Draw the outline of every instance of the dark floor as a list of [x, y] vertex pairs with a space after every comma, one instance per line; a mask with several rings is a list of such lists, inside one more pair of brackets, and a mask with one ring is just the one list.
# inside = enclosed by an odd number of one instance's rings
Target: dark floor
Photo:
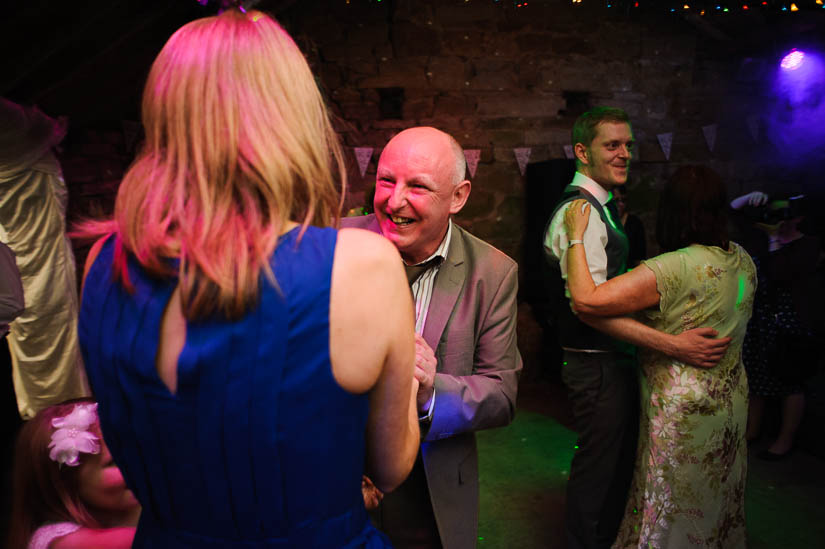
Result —
[[[564, 523], [565, 487], [576, 436], [569, 428], [569, 409], [564, 388], [558, 381], [544, 379], [521, 384], [516, 420], [509, 427], [480, 432], [478, 436], [480, 466], [481, 500], [478, 548], [483, 549], [565, 549]], [[821, 449], [823, 429], [819, 416], [807, 417], [807, 432], [802, 432], [800, 447], [787, 459], [780, 462], [765, 462], [754, 456], [769, 444], [768, 436], [750, 450], [749, 470], [746, 504], [749, 549], [792, 549], [825, 548], [825, 462]], [[4, 508], [0, 514], [0, 535], [4, 529], [8, 509]], [[5, 483], [1, 490], [4, 502], [8, 487]]]
[[[568, 407], [564, 389], [559, 382], [545, 381], [522, 384], [516, 420], [508, 427], [478, 433], [480, 464], [481, 500], [478, 548], [537, 549], [566, 549], [563, 521], [565, 498], [565, 485], [576, 436], [569, 428]], [[798, 448], [786, 461], [766, 462], [754, 456], [769, 444], [766, 436], [762, 442], [751, 448], [746, 496], [746, 514], [749, 549], [792, 549], [825, 548], [825, 460]]]

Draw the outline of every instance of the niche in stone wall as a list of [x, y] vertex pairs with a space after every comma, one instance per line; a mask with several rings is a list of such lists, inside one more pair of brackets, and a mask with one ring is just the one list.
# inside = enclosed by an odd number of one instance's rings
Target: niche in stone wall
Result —
[[590, 107], [590, 93], [583, 91], [570, 91], [566, 90], [562, 92], [563, 99], [565, 100], [565, 108], [559, 112], [560, 115], [575, 118], [587, 111]]
[[404, 89], [399, 87], [391, 87], [389, 88], [378, 88], [377, 91], [379, 95], [379, 112], [381, 120], [403, 119], [402, 113], [404, 101]]

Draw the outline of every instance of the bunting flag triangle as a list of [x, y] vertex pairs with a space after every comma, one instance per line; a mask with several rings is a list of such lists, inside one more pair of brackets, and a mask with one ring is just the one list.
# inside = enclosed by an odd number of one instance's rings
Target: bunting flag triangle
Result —
[[574, 159], [574, 153], [573, 146], [571, 145], [565, 145], [563, 146], [564, 154], [566, 159]]
[[523, 147], [519, 148], [513, 148], [516, 159], [518, 163], [519, 169], [522, 176], [525, 174], [526, 167], [531, 153], [531, 147]]
[[714, 123], [709, 125], [703, 126], [702, 129], [709, 151], [713, 151], [714, 150], [718, 127], [718, 124]]
[[759, 135], [760, 124], [758, 115], [749, 115], [746, 121], [751, 135], [754, 141], [758, 141]]
[[360, 173], [362, 177], [364, 176], [367, 168], [372, 157], [374, 147], [355, 147], [354, 149], [355, 155], [357, 160]]
[[480, 157], [480, 149], [464, 149], [464, 154], [470, 176], [472, 179], [475, 175], [476, 171]]
[[672, 145], [673, 133], [671, 132], [661, 134], [657, 134], [657, 138], [666, 160], [670, 159]]

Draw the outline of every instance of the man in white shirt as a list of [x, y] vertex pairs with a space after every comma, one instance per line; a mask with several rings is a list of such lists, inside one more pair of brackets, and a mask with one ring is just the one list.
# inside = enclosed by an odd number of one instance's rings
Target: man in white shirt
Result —
[[[675, 336], [659, 332], [629, 318], [580, 318], [565, 304], [558, 309], [559, 337], [563, 352], [562, 378], [568, 389], [578, 438], [567, 488], [566, 523], [569, 549], [611, 547], [623, 515], [634, 464], [638, 432], [638, 378], [634, 347], [626, 342], [655, 349], [690, 364], [706, 367], [717, 363], [731, 339], [711, 339], [717, 334], [711, 329], [701, 328]], [[612, 194], [613, 189], [626, 183], [635, 142], [628, 116], [622, 109], [598, 107], [581, 115], [574, 124], [572, 134], [577, 171], [570, 185], [565, 189], [545, 231], [544, 250], [552, 264], [558, 267], [567, 293], [567, 249], [575, 245], [584, 245], [591, 275], [596, 286], [627, 271], [628, 242]], [[588, 227], [581, 241], [568, 241], [564, 226], [564, 214], [570, 201], [585, 198], [591, 205]]]

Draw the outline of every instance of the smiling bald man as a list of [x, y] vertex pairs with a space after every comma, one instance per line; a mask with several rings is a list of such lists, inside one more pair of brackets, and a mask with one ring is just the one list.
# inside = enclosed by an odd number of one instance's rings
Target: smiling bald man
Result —
[[517, 265], [511, 258], [453, 223], [450, 218], [464, 207], [471, 189], [462, 148], [451, 136], [432, 127], [417, 127], [400, 132], [385, 147], [379, 159], [374, 204], [375, 214], [342, 220], [342, 226], [364, 228], [383, 235], [397, 247], [407, 270], [415, 302], [416, 324], [416, 376], [420, 383], [418, 398], [422, 437], [421, 449], [413, 472], [401, 487], [384, 498], [375, 515], [379, 527], [387, 533], [396, 547], [443, 547], [452, 549], [476, 547], [479, 492], [475, 431], [510, 424], [515, 413], [517, 385], [522, 362], [516, 343]]

